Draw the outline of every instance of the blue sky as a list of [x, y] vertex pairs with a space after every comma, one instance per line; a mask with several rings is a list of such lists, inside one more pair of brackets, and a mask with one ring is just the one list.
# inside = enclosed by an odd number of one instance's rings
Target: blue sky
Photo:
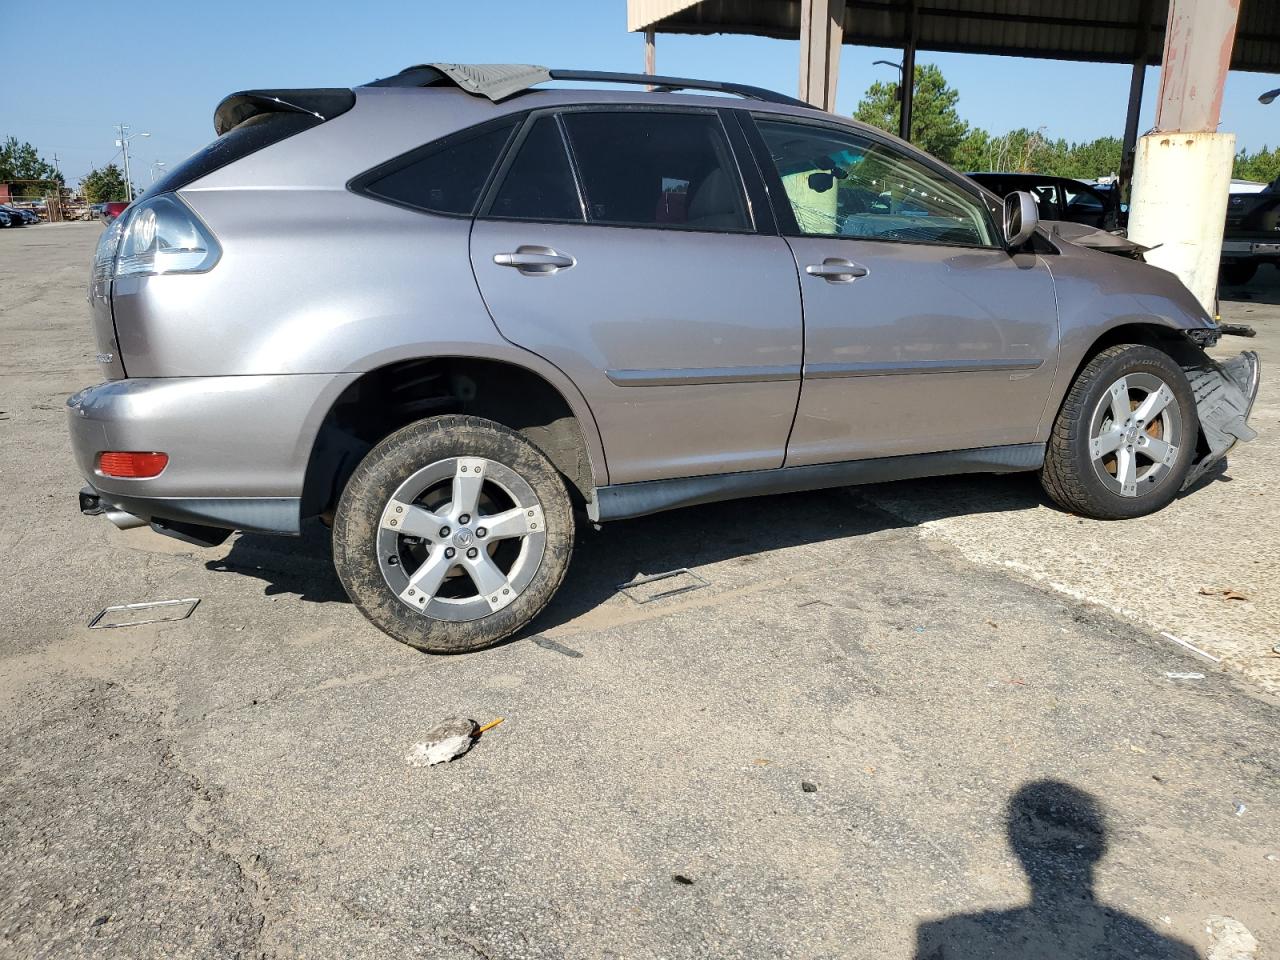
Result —
[[[0, 64], [0, 134], [33, 142], [47, 157], [55, 153], [70, 181], [115, 157], [113, 124], [123, 120], [152, 137], [134, 142], [135, 178], [147, 184], [153, 160], [176, 163], [212, 138], [212, 111], [224, 94], [250, 87], [351, 86], [419, 62], [532, 62], [552, 66], [637, 71], [643, 68], [643, 40], [625, 29], [625, 0], [365, 0], [359, 3], [318, 0], [221, 0], [216, 4], [105, 5], [98, 0], [49, 0], [8, 6], [5, 12], [6, 35], [30, 41], [8, 45]], [[995, 132], [1023, 126], [1075, 140], [1122, 134], [1130, 70], [1124, 66], [921, 52], [919, 62], [936, 62], [960, 95], [960, 111], [967, 120]], [[658, 72], [748, 82], [795, 94], [798, 71], [798, 43], [747, 37], [657, 37]], [[1260, 106], [1256, 95], [1280, 83], [1280, 77], [1233, 72], [1228, 79], [1221, 130], [1237, 133], [1239, 145], [1252, 149], [1280, 142], [1280, 104]], [[847, 115], [871, 81], [893, 79], [895, 71], [871, 61], [900, 58], [900, 51], [847, 46], [843, 49], [837, 107]], [[1148, 71], [1142, 130], [1151, 125], [1159, 77], [1155, 68]], [[57, 24], [57, 56], [48, 56], [52, 24]]]

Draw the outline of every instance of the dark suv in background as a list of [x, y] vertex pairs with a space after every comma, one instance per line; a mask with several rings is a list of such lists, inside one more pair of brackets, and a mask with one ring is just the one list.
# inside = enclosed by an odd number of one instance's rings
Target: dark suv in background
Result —
[[1114, 191], [1103, 191], [1075, 179], [1035, 174], [975, 172], [967, 175], [999, 196], [1005, 196], [1015, 191], [1027, 191], [1036, 198], [1041, 220], [1074, 222], [1104, 230], [1114, 230], [1126, 226], [1127, 217]]

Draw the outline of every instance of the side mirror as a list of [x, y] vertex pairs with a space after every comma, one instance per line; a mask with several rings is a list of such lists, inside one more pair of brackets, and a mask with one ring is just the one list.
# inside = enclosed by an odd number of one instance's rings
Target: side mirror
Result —
[[1006, 245], [1009, 250], [1017, 250], [1033, 235], [1039, 224], [1039, 214], [1037, 202], [1031, 193], [1024, 191], [1016, 191], [1008, 195], [1004, 201], [1004, 221], [1003, 226]]

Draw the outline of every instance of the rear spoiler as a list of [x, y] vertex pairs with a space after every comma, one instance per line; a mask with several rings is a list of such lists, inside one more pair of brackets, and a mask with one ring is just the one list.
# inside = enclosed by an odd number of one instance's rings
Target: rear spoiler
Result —
[[345, 88], [314, 88], [312, 89], [252, 90], [233, 93], [220, 102], [214, 113], [214, 124], [216, 136], [221, 136], [252, 117], [267, 113], [289, 112], [308, 115], [315, 118], [317, 123], [331, 119], [351, 109], [356, 99], [353, 91]]

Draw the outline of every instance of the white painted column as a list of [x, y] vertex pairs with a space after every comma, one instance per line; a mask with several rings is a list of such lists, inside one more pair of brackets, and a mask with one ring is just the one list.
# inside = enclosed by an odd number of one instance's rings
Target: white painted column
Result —
[[1177, 274], [1210, 314], [1215, 310], [1218, 272], [1235, 143], [1234, 134], [1217, 132], [1225, 80], [1230, 62], [1240, 0], [1170, 0], [1155, 131], [1138, 140], [1128, 235], [1140, 244], [1157, 247], [1146, 255], [1147, 261]]

